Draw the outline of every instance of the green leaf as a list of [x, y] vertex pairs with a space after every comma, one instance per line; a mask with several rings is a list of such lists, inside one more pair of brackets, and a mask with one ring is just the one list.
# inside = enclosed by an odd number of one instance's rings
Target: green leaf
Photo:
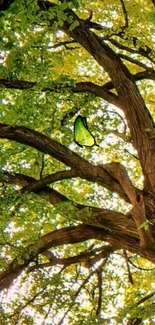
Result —
[[66, 15], [65, 15], [64, 11], [60, 10], [57, 11], [57, 16], [58, 18], [63, 20], [63, 21], [67, 19]]
[[80, 21], [76, 20], [70, 25], [69, 29], [70, 31], [74, 30], [78, 25], [79, 27], [79, 22]]
[[139, 229], [145, 228], [143, 229], [148, 230], [149, 224], [148, 220], [144, 221], [138, 228]]
[[63, 3], [59, 5], [59, 9], [63, 11], [68, 8], [68, 2], [66, 1], [67, 2], [64, 1]]
[[64, 22], [62, 19], [58, 19], [58, 26], [61, 27], [63, 26]]

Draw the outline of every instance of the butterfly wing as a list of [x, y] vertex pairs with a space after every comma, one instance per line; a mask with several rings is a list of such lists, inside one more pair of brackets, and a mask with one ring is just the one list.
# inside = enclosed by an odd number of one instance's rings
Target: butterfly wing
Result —
[[95, 140], [94, 138], [88, 129], [87, 122], [86, 123], [86, 118], [83, 118], [80, 114], [76, 119], [74, 123], [74, 139], [77, 144], [82, 147], [85, 146], [91, 147], [91, 146], [95, 145]]

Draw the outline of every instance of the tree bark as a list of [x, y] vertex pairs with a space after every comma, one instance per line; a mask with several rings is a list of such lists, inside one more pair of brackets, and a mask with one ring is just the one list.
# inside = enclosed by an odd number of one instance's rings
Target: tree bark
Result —
[[0, 11], [4, 11], [8, 9], [10, 6], [15, 0], [0, 0]]
[[78, 243], [90, 239], [97, 239], [103, 241], [108, 241], [113, 249], [120, 249], [122, 246], [126, 249], [148, 259], [153, 262], [155, 262], [155, 256], [154, 252], [149, 252], [145, 251], [141, 248], [139, 244], [139, 240], [135, 237], [121, 234], [114, 233], [111, 236], [111, 231], [106, 229], [94, 226], [83, 224], [83, 225], [65, 228], [51, 232], [42, 237], [35, 243], [26, 247], [21, 256], [13, 260], [4, 272], [0, 274], [0, 288], [1, 290], [9, 288], [13, 282], [29, 264], [35, 260], [36, 256], [46, 251], [50, 248], [62, 245]]

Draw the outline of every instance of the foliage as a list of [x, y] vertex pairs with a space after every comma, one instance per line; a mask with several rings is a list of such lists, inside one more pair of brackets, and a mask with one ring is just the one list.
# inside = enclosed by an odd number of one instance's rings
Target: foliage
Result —
[[[126, 0], [56, 1], [15, 0], [7, 9], [0, 11], [0, 127], [2, 131], [5, 124], [16, 127], [18, 139], [12, 138], [0, 132], [0, 205], [1, 215], [0, 219], [1, 275], [10, 276], [11, 281], [1, 295], [1, 310], [0, 319], [2, 324], [114, 324], [155, 324], [154, 299], [155, 254], [152, 248], [148, 251], [141, 247], [141, 234], [154, 226], [154, 192], [145, 186], [146, 173], [139, 147], [135, 143], [134, 133], [126, 107], [128, 91], [124, 92], [120, 70], [117, 75], [121, 82], [118, 88], [114, 85], [113, 71], [109, 72], [100, 63], [100, 53], [95, 52], [93, 33], [105, 52], [107, 45], [130, 71], [137, 94], [145, 101], [144, 110], [148, 115], [151, 122], [155, 117], [154, 104], [155, 100], [154, 89], [155, 72], [154, 67], [154, 40], [155, 8], [152, 1], [132, 1]], [[123, 164], [132, 183], [135, 192], [143, 196], [146, 207], [146, 218], [137, 225], [131, 211], [133, 203], [125, 188], [108, 165], [114, 162]], [[74, 121], [79, 114], [87, 119], [90, 131], [99, 146], [79, 148], [74, 141]], [[153, 132], [151, 126], [141, 128], [149, 139], [153, 139]], [[140, 138], [138, 128], [143, 124], [142, 115], [137, 112], [139, 124], [137, 123], [137, 143]], [[33, 133], [22, 140], [29, 128], [41, 133]], [[52, 142], [53, 156], [44, 145]], [[36, 137], [41, 149], [32, 143]], [[135, 97], [129, 94], [129, 102]], [[66, 229], [66, 233], [59, 233], [62, 229]], [[73, 236], [77, 228], [77, 239]], [[89, 41], [85, 47], [85, 37]], [[90, 38], [85, 34], [88, 30]], [[20, 125], [28, 129], [20, 129]], [[62, 157], [58, 148], [62, 149]], [[63, 146], [57, 148], [57, 143]]]

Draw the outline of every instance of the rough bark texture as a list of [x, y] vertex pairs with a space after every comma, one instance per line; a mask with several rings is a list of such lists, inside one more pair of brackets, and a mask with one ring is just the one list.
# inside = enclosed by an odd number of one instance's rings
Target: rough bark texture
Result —
[[[25, 251], [22, 256], [13, 260], [5, 271], [1, 274], [0, 279], [0, 286], [1, 290], [11, 287], [10, 286], [13, 282], [30, 263], [35, 260], [37, 255], [43, 253], [49, 249], [49, 248], [61, 245], [78, 243], [90, 239], [97, 239], [103, 241], [109, 241], [113, 250], [119, 249], [123, 246], [124, 248], [136, 253], [153, 261], [155, 260], [154, 254], [148, 253], [144, 253], [140, 247], [138, 242], [138, 238], [134, 238], [134, 236], [130, 236], [122, 234], [117, 235], [117, 233], [113, 234], [113, 239], [111, 236], [110, 231], [106, 230], [103, 228], [89, 225], [85, 224], [86, 225], [82, 225], [75, 227], [71, 227], [65, 228], [49, 233], [41, 238], [33, 245], [26, 247]], [[28, 257], [25, 258], [25, 252]]]

